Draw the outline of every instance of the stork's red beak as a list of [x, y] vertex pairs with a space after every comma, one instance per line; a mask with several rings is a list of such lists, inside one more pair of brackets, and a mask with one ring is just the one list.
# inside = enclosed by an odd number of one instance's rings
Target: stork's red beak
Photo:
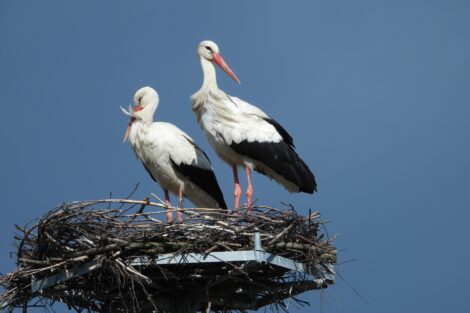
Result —
[[[131, 117], [129, 122], [124, 136], [123, 142], [124, 144], [127, 140], [129, 136], [132, 125], [134, 122], [136, 118], [135, 117]], [[138, 112], [142, 110], [142, 107], [139, 105], [135, 105], [133, 109], [133, 112]]]
[[240, 83], [240, 81], [233, 71], [230, 68], [225, 62], [221, 55], [219, 53], [215, 53], [213, 56], [213, 61], [222, 69], [233, 79], [237, 82]]

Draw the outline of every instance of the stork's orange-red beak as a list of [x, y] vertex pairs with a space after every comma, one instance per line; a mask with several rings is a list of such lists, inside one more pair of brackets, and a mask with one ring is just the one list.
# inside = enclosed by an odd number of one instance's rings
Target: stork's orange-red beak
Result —
[[230, 68], [226, 63], [222, 57], [219, 53], [215, 53], [213, 56], [213, 61], [222, 69], [233, 79], [237, 82], [240, 83], [240, 81], [233, 71]]
[[[129, 136], [132, 125], [135, 121], [136, 119], [135, 117], [131, 117], [129, 122], [124, 136], [123, 142], [124, 144], [127, 140]], [[139, 105], [135, 105], [133, 109], [133, 112], [138, 112], [142, 110], [142, 107]]]

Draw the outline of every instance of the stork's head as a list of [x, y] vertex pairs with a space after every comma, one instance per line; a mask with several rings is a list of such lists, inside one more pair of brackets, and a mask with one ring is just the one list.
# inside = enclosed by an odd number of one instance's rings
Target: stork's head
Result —
[[146, 86], [141, 88], [136, 92], [134, 96], [134, 100], [135, 106], [140, 106], [141, 110], [145, 110], [147, 108], [152, 106], [156, 108], [156, 105], [158, 105], [159, 98], [158, 94], [154, 88]]
[[205, 40], [200, 43], [198, 47], [197, 51], [200, 57], [201, 58], [207, 60], [216, 64], [222, 69], [233, 79], [237, 82], [240, 83], [239, 79], [226, 63], [222, 57], [219, 52], [219, 48], [215, 42], [209, 40]]
[[128, 111], [121, 107], [121, 109], [126, 115], [130, 116], [130, 120], [124, 136], [123, 142], [126, 142], [131, 130], [132, 125], [137, 121], [142, 121], [150, 124], [153, 120], [153, 116], [159, 102], [159, 97], [157, 92], [153, 88], [149, 87], [143, 87], [136, 92], [134, 96], [134, 107], [129, 106]]

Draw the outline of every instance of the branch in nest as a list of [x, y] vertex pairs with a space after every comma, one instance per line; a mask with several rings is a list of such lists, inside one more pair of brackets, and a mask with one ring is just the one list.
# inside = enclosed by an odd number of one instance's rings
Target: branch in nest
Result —
[[[331, 244], [331, 239], [325, 238], [319, 226], [323, 224], [318, 212], [311, 213], [306, 217], [298, 215], [293, 209], [281, 210], [267, 206], [255, 206], [251, 218], [245, 215], [246, 208], [239, 209], [238, 215], [221, 209], [205, 208], [171, 209], [184, 212], [187, 217], [182, 223], [166, 223], [166, 208], [164, 204], [152, 202], [147, 198], [143, 200], [121, 199], [110, 199], [65, 203], [48, 212], [36, 225], [17, 228], [20, 233], [17, 257], [18, 267], [13, 273], [0, 276], [0, 285], [5, 289], [0, 295], [0, 304], [10, 308], [25, 303], [34, 296], [31, 292], [31, 277], [38, 279], [48, 275], [79, 266], [85, 262], [94, 261], [98, 264], [93, 275], [68, 280], [53, 288], [62, 300], [81, 310], [93, 310], [97, 307], [111, 303], [131, 311], [155, 300], [155, 291], [163, 288], [143, 271], [130, 265], [136, 258], [143, 256], [153, 258], [160, 254], [207, 253], [218, 251], [237, 251], [252, 250], [254, 229], [259, 229], [264, 250], [304, 263], [308, 268], [326, 262], [336, 262], [336, 250]], [[247, 278], [247, 273], [254, 269], [234, 264], [226, 264], [226, 273], [213, 280], [202, 268], [192, 272], [169, 272], [163, 268], [158, 271], [165, 277], [177, 277], [178, 281], [206, 279], [206, 286], [215, 286], [227, 280], [247, 279], [254, 286], [266, 277], [260, 276], [256, 280]], [[214, 310], [220, 301], [213, 300], [211, 305]], [[284, 271], [275, 276], [282, 280]], [[281, 287], [278, 295], [282, 295], [286, 292]], [[60, 290], [74, 291], [67, 294]], [[144, 210], [150, 208], [155, 211]]]

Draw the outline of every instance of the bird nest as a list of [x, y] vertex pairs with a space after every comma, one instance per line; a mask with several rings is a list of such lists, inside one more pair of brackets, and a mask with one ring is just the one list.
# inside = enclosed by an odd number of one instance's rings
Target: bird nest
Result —
[[[310, 289], [326, 288], [327, 282], [306, 278], [306, 274], [275, 266], [260, 266], [252, 268], [240, 263], [205, 264], [162, 266], [153, 261], [164, 255], [182, 256], [192, 253], [207, 255], [223, 251], [245, 251], [254, 249], [253, 236], [259, 232], [263, 251], [287, 258], [310, 269], [336, 263], [336, 250], [331, 244], [332, 239], [325, 236], [319, 212], [311, 212], [306, 216], [299, 216], [290, 205], [282, 210], [266, 206], [254, 206], [252, 216], [247, 216], [244, 207], [237, 212], [206, 208], [178, 209], [173, 207], [172, 211], [183, 211], [185, 217], [182, 222], [165, 222], [166, 210], [164, 204], [151, 202], [149, 200], [107, 199], [102, 200], [65, 203], [51, 210], [36, 223], [23, 227], [16, 226], [19, 232], [15, 238], [18, 242], [17, 267], [14, 272], [0, 276], [0, 284], [3, 288], [0, 297], [1, 311], [13, 311], [16, 307], [42, 306], [49, 307], [51, 302], [59, 300], [78, 312], [85, 310], [99, 312], [155, 312], [167, 311], [160, 306], [159, 298], [163, 299], [169, 293], [199, 290], [201, 299], [199, 308], [212, 306], [212, 310], [224, 311], [241, 310], [273, 304], [278, 308], [285, 308], [284, 299]], [[49, 285], [38, 288], [34, 283], [48, 281]]]

